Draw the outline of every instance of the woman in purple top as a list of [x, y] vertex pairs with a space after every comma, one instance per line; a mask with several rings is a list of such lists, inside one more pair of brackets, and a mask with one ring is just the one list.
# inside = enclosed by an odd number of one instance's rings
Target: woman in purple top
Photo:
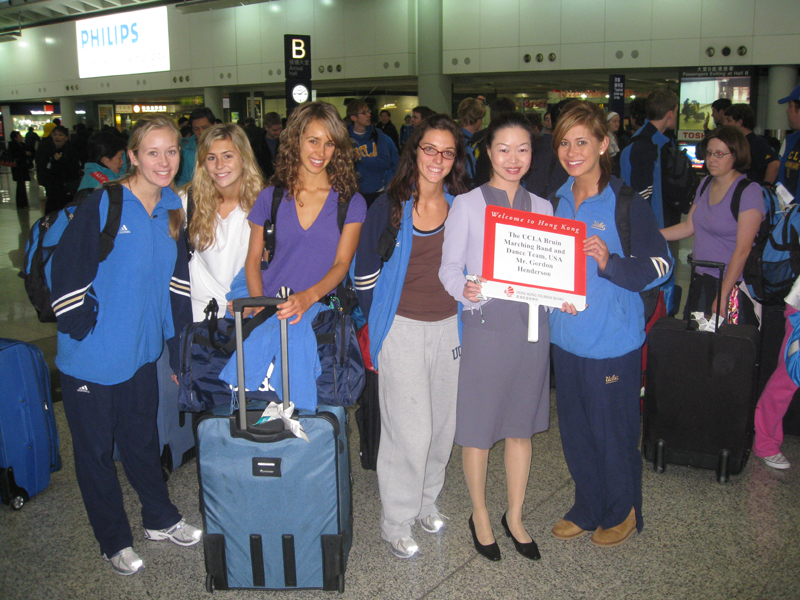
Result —
[[[252, 225], [245, 269], [248, 291], [251, 297], [276, 295], [280, 287], [285, 286], [295, 291], [278, 308], [278, 319], [292, 319], [291, 324], [299, 322], [303, 314], [316, 302], [334, 290], [345, 277], [355, 252], [366, 211], [365, 199], [358, 193], [350, 138], [339, 114], [332, 105], [322, 102], [313, 102], [298, 107], [289, 119], [282, 135], [271, 185], [260, 193], [248, 218]], [[265, 245], [263, 235], [264, 225], [271, 212], [273, 189], [276, 185], [284, 187], [285, 192], [276, 217], [276, 240], [274, 256], [268, 268], [262, 272], [261, 261]], [[349, 200], [350, 204], [341, 234], [337, 224], [338, 203]]]
[[[684, 222], [661, 230], [666, 241], [679, 240], [694, 236], [692, 255], [695, 260], [713, 261], [725, 264], [722, 286], [720, 318], [731, 317], [728, 322], [756, 324], [752, 303], [747, 294], [741, 293], [738, 285], [741, 281], [743, 268], [761, 224], [765, 211], [761, 188], [755, 182], [742, 189], [737, 216], [734, 216], [731, 205], [735, 191], [750, 164], [749, 144], [743, 134], [735, 127], [726, 125], [716, 129], [701, 143], [705, 146], [706, 166], [710, 174], [710, 183], [706, 180], [700, 185], [693, 205]], [[686, 312], [702, 311], [708, 314], [717, 312], [717, 292], [719, 271], [698, 267], [686, 304]]]

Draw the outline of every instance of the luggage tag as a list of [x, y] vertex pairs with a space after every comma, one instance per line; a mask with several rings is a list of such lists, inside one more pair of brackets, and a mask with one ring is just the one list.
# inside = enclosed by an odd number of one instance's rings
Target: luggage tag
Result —
[[725, 319], [722, 317], [717, 318], [716, 313], [713, 313], [709, 319], [706, 319], [704, 312], [691, 312], [691, 319], [697, 322], [699, 331], [715, 332], [717, 320], [719, 321], [719, 325], [721, 326], [725, 323]]
[[294, 403], [290, 401], [288, 408], [284, 411], [282, 403], [270, 402], [255, 425], [257, 425], [277, 419], [283, 420], [284, 428], [291, 432], [294, 436], [302, 439], [309, 443], [311, 443], [300, 422], [291, 418], [295, 407]]
[[785, 210], [791, 206], [795, 199], [793, 195], [786, 188], [783, 184], [779, 182], [775, 187], [776, 194], [783, 206], [784, 210]]

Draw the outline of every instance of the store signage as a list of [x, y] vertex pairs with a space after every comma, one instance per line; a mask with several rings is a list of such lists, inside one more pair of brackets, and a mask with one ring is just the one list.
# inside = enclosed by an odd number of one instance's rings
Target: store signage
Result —
[[620, 121], [624, 120], [625, 86], [625, 75], [621, 74], [611, 74], [609, 77], [609, 111], [617, 112], [620, 118]]
[[145, 105], [133, 104], [132, 107], [132, 112], [137, 114], [144, 113], [167, 113], [167, 105]]
[[43, 105], [39, 104], [10, 104], [10, 114], [19, 116], [26, 115], [47, 115], [60, 114], [60, 109], [58, 104], [47, 104]]
[[76, 21], [76, 35], [80, 78], [120, 75], [165, 71], [170, 69], [169, 40], [167, 6], [137, 11], [122, 13]]

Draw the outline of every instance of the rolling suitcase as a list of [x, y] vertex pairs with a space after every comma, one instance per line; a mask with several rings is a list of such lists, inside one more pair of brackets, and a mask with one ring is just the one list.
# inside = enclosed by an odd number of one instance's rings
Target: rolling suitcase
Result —
[[[717, 479], [721, 484], [744, 468], [752, 446], [758, 372], [759, 332], [754, 325], [726, 325], [715, 332], [699, 331], [690, 327], [692, 322], [665, 317], [654, 325], [647, 337], [648, 353], [643, 418], [643, 449], [645, 457], [653, 462], [656, 472], [663, 472], [667, 463], [716, 470]], [[720, 289], [724, 264], [692, 261], [692, 277], [696, 266], [720, 268]]]
[[[157, 418], [157, 427], [161, 456], [162, 474], [166, 482], [173, 471], [196, 456], [194, 433], [191, 418], [186, 419], [186, 413], [178, 410], [178, 398], [179, 388], [172, 379], [173, 370], [170, 366], [170, 356], [168, 347], [165, 343], [163, 351], [156, 364], [159, 390], [159, 398]], [[116, 462], [120, 460], [118, 449], [115, 444], [113, 457]]]
[[173, 372], [170, 366], [170, 356], [168, 348], [165, 343], [163, 352], [157, 363], [157, 372], [159, 388], [159, 406], [157, 422], [159, 441], [162, 450], [161, 457], [162, 469], [166, 481], [172, 471], [195, 457], [196, 453], [194, 435], [191, 418], [187, 418], [185, 413], [178, 410], [178, 398], [179, 388], [172, 379]]
[[[234, 300], [236, 328], [239, 408], [233, 415], [221, 414], [226, 407], [218, 407], [197, 419], [196, 432], [207, 589], [260, 589], [269, 590], [313, 588], [344, 591], [344, 572], [351, 543], [352, 513], [348, 444], [346, 434], [346, 413], [342, 407], [319, 406], [316, 412], [300, 411], [298, 418], [309, 440], [300, 439], [287, 430], [279, 419], [256, 426], [264, 407], [248, 411], [245, 397], [242, 340], [242, 309], [248, 306], [274, 306], [283, 301], [266, 297]], [[281, 321], [282, 376], [285, 408], [289, 401], [287, 323]]]
[[61, 467], [59, 436], [54, 416], [50, 392], [49, 370], [41, 350], [33, 345], [14, 340], [0, 339], [0, 379], [4, 388], [0, 395], [0, 500], [18, 510], [31, 498], [49, 486], [51, 472], [58, 471]]

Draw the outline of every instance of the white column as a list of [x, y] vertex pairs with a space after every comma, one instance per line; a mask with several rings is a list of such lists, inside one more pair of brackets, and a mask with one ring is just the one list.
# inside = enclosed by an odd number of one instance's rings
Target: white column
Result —
[[222, 92], [222, 88], [218, 87], [206, 87], [204, 90], [204, 103], [205, 107], [210, 108], [214, 114], [216, 118], [221, 119], [223, 118]]
[[778, 104], [778, 100], [787, 96], [798, 84], [798, 68], [795, 66], [788, 66], [782, 65], [769, 67], [768, 88], [766, 101], [767, 105], [767, 113], [765, 129], [774, 130], [788, 130], [788, 125], [785, 104]]
[[443, 74], [442, 69], [442, 0], [419, 0], [417, 4], [417, 63], [419, 104], [427, 106], [436, 111], [448, 113], [452, 113], [452, 91], [450, 77]]
[[[6, 144], [10, 143], [10, 136], [13, 129], [13, 123], [10, 106], [8, 105], [2, 105], [0, 108], [0, 112], [2, 112], [2, 118], [3, 130], [5, 134]], [[25, 132], [21, 132], [24, 136]]]
[[62, 97], [59, 101], [61, 114], [62, 125], [72, 132], [72, 127], [77, 123], [75, 112], [76, 108], [76, 99], [72, 97]]

